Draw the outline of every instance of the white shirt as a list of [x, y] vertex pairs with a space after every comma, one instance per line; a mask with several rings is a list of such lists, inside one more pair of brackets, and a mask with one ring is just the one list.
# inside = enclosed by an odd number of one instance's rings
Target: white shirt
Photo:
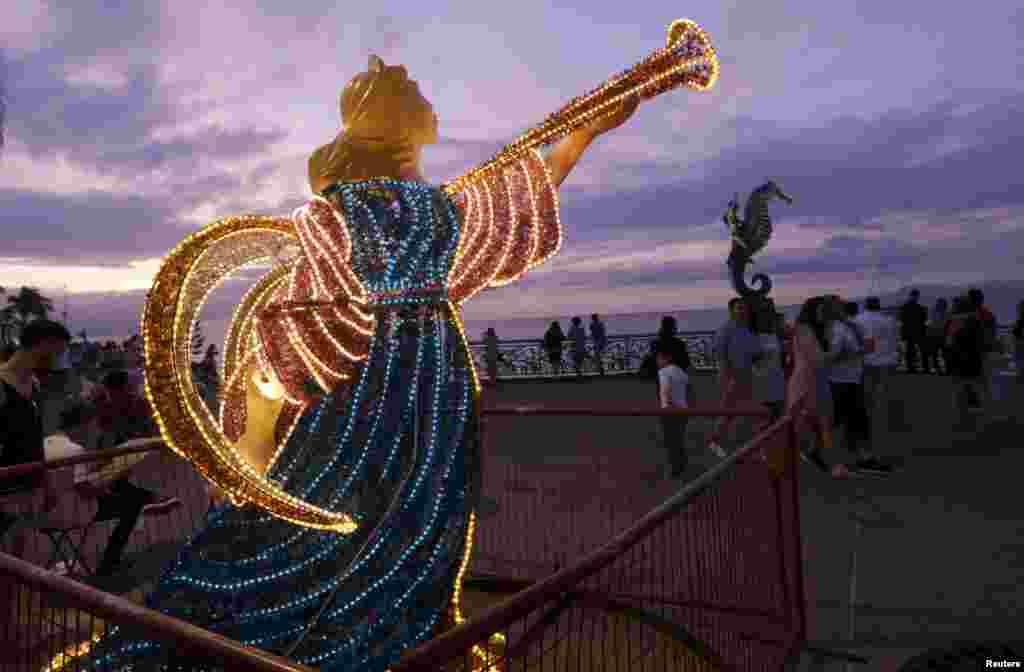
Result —
[[659, 392], [662, 408], [688, 408], [687, 397], [688, 375], [675, 364], [671, 364], [658, 370]]
[[896, 366], [898, 362], [898, 346], [899, 336], [897, 322], [887, 315], [878, 311], [867, 311], [857, 315], [854, 320], [862, 329], [865, 336], [875, 339], [876, 343], [875, 351], [864, 356], [864, 365], [880, 367], [887, 366]]
[[[829, 340], [830, 354], [863, 352], [863, 348], [859, 342], [851, 326], [837, 320], [832, 325]], [[830, 365], [829, 380], [836, 383], [861, 383], [863, 374], [863, 354], [856, 357], [839, 362]]]
[[[75, 457], [85, 453], [86, 449], [80, 445], [70, 440], [66, 435], [57, 433], [44, 438], [44, 454], [46, 460], [52, 460]], [[88, 480], [88, 464], [78, 464], [73, 467], [73, 478], [76, 485]]]

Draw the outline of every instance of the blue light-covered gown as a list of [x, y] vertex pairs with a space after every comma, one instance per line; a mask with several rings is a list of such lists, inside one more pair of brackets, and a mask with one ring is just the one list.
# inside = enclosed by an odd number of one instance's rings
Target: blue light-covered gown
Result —
[[[329, 510], [349, 512], [359, 525], [349, 536], [297, 526], [254, 507], [225, 506], [211, 510], [205, 527], [189, 540], [147, 601], [147, 606], [231, 638], [324, 670], [383, 670], [409, 647], [428, 639], [451, 620], [452, 596], [458, 574], [468, 561], [470, 516], [479, 486], [478, 387], [454, 301], [467, 298], [484, 286], [509, 281], [558, 250], [557, 198], [538, 155], [533, 154], [514, 168], [451, 197], [436, 187], [410, 181], [378, 180], [334, 184], [321, 194], [341, 217], [334, 220], [351, 242], [350, 268], [365, 288], [375, 328], [353, 384], [340, 385], [308, 406], [267, 475], [291, 494]], [[173, 669], [186, 661], [136, 633], [116, 630], [92, 648], [83, 669]]]

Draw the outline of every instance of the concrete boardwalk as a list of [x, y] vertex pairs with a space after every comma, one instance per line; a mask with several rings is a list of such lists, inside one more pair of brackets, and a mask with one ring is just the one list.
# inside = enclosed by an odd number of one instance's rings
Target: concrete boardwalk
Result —
[[[1024, 628], [1017, 611], [1024, 598], [1024, 510], [1019, 494], [1024, 464], [1024, 390], [1017, 384], [996, 413], [1018, 417], [1000, 419], [979, 430], [953, 431], [951, 380], [939, 377], [902, 375], [895, 378], [889, 426], [876, 428], [877, 453], [903, 462], [904, 469], [886, 479], [866, 478], [836, 481], [806, 464], [801, 471], [801, 498], [810, 639], [826, 647], [860, 652], [872, 657], [871, 670], [893, 670], [915, 653], [956, 640], [1024, 640]], [[656, 474], [664, 462], [654, 418], [544, 418], [504, 418], [492, 426], [487, 446], [496, 457], [541, 469], [616, 455], [633, 459], [644, 476], [633, 481], [634, 491], [620, 478], [619, 492], [600, 496], [647, 500], [653, 490], [662, 490]], [[573, 381], [508, 382], [485, 394], [487, 403], [574, 405], [654, 404], [653, 383], [630, 377]], [[694, 474], [715, 461], [702, 451], [709, 421], [693, 420], [688, 443]], [[857, 550], [855, 634], [849, 638], [851, 554]], [[712, 377], [697, 375], [698, 402], [713, 403], [717, 395]], [[831, 463], [849, 457], [838, 449], [826, 457]], [[855, 513], [865, 521], [858, 532]]]

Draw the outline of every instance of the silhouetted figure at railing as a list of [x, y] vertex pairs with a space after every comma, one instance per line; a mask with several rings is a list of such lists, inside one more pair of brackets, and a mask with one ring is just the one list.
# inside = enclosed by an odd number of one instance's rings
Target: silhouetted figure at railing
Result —
[[604, 362], [604, 354], [608, 345], [607, 333], [604, 323], [600, 320], [599, 315], [595, 313], [592, 317], [590, 325], [590, 334], [593, 345], [593, 355], [598, 369], [599, 375], [604, 376], [606, 372]]
[[484, 357], [488, 381], [488, 384], [492, 387], [496, 385], [498, 376], [498, 365], [502, 357], [499, 350], [499, 342], [498, 337], [494, 328], [488, 328], [483, 334]]
[[945, 326], [948, 316], [948, 301], [944, 298], [938, 298], [934, 305], [927, 326], [923, 352], [924, 366], [925, 370], [931, 370], [938, 374], [948, 375], [948, 367], [940, 365], [940, 356], [943, 352]]
[[587, 357], [586, 346], [586, 332], [582, 324], [582, 319], [578, 316], [572, 318], [572, 326], [569, 332], [569, 337], [574, 371], [577, 377], [582, 377], [582, 368]]
[[565, 336], [558, 321], [553, 321], [544, 336], [544, 347], [549, 361], [553, 370], [556, 375], [561, 375], [563, 371], [562, 359], [563, 345], [565, 340]]
[[923, 349], [926, 332], [927, 311], [920, 303], [920, 290], [912, 289], [908, 299], [900, 309], [899, 317], [901, 325], [901, 337], [905, 343], [906, 349], [905, 353], [906, 365], [908, 373], [916, 373], [919, 359], [925, 373], [930, 373], [928, 362], [923, 359]]

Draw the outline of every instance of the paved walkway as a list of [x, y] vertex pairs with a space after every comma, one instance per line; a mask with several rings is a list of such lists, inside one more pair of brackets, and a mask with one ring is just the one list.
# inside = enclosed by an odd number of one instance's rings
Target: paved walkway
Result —
[[[905, 469], [889, 478], [835, 481], [809, 466], [801, 470], [802, 514], [810, 639], [827, 647], [858, 651], [872, 657], [871, 670], [894, 670], [914, 653], [955, 640], [1024, 639], [1016, 609], [1024, 600], [1024, 510], [1020, 498], [1020, 474], [1024, 472], [1024, 423], [1008, 417], [979, 431], [952, 431], [950, 381], [945, 378], [906, 375], [895, 378], [894, 405], [888, 428], [877, 428], [877, 452], [902, 462]], [[507, 418], [492, 426], [490, 448], [499, 459], [556, 469], [600, 456], [631, 457], [651, 477], [635, 480], [632, 492], [620, 478], [619, 492], [600, 496], [648, 500], [662, 460], [653, 418]], [[611, 405], [653, 402], [653, 383], [632, 379], [505, 383], [486, 397], [498, 404]], [[701, 451], [709, 421], [693, 420], [690, 429], [690, 451], [695, 473], [714, 462]], [[852, 551], [857, 550], [855, 635], [849, 639], [849, 608]], [[999, 408], [1005, 416], [1024, 406], [1024, 392], [1017, 386]], [[711, 403], [716, 395], [711, 376], [696, 376], [698, 397]], [[855, 512], [865, 521], [858, 532]], [[829, 461], [846, 457], [838, 449]]]

